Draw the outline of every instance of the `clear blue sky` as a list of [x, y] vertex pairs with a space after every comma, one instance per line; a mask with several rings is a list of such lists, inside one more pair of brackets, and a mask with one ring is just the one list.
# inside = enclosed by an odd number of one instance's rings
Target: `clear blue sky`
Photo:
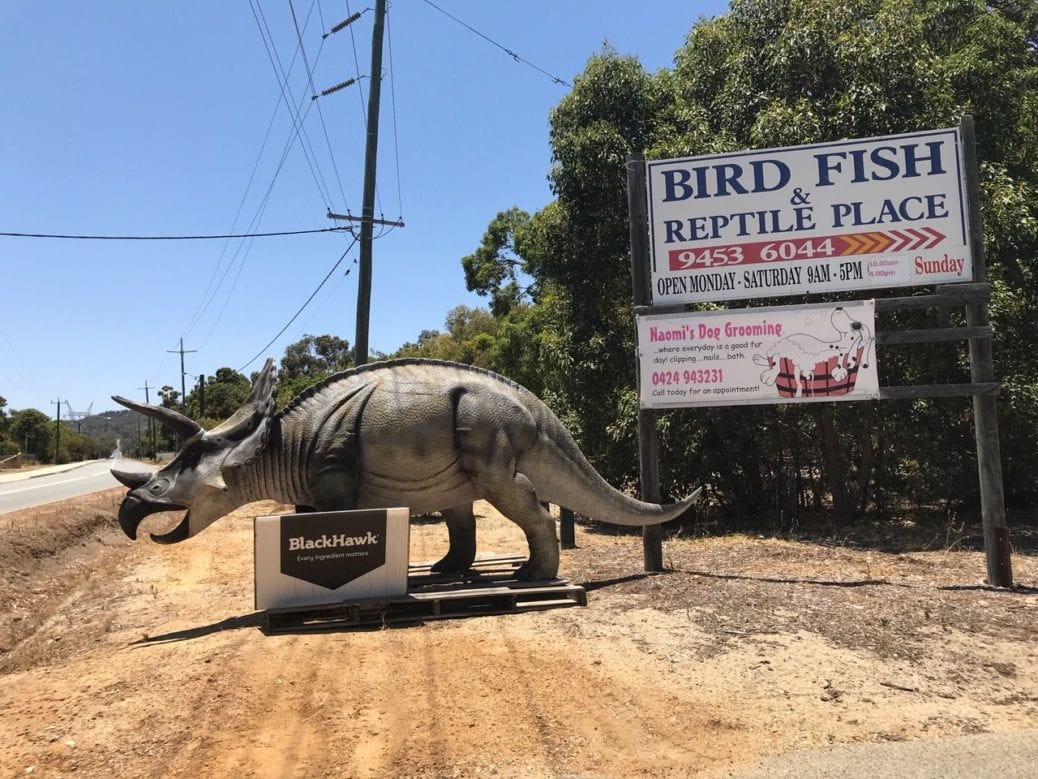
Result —
[[[196, 235], [329, 228], [326, 210], [361, 212], [367, 81], [312, 103], [288, 0], [147, 2], [40, 2], [11, 0], [0, 7], [0, 232], [121, 235]], [[310, 296], [349, 245], [348, 235], [328, 233], [307, 236], [223, 241], [133, 242], [0, 238], [0, 392], [12, 409], [37, 408], [52, 415], [54, 399], [68, 400], [75, 411], [115, 409], [110, 394], [144, 399], [143, 385], [180, 387], [179, 341], [183, 338], [188, 383], [223, 366], [250, 371], [306, 334], [331, 333], [355, 342], [356, 246], [285, 334], [265, 348]], [[569, 89], [520, 62], [422, 0], [394, 0], [388, 17], [380, 130], [378, 213], [407, 224], [375, 241], [370, 348], [389, 353], [425, 329], [442, 329], [445, 313], [455, 305], [485, 303], [466, 291], [459, 258], [473, 251], [494, 214], [515, 204], [532, 212], [550, 203], [548, 114]], [[570, 82], [607, 40], [619, 53], [636, 55], [650, 72], [670, 65], [694, 21], [726, 11], [721, 1], [652, 0], [641, 4], [611, 0], [436, 0], [436, 5], [548, 73]], [[322, 40], [322, 32], [366, 4], [353, 0], [293, 0], [316, 89], [369, 72], [373, 12], [342, 32]], [[294, 133], [267, 47], [289, 73], [288, 88], [305, 115], [304, 129], [314, 154], [309, 163]]]

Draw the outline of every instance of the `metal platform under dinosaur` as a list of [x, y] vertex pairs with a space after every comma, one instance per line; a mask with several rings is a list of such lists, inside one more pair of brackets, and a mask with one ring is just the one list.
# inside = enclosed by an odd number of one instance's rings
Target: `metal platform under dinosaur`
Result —
[[431, 571], [431, 563], [409, 564], [407, 595], [359, 599], [340, 603], [267, 610], [262, 629], [267, 633], [296, 633], [421, 623], [427, 620], [505, 614], [574, 606], [587, 606], [586, 589], [562, 579], [536, 582], [521, 582], [514, 577], [525, 558], [517, 554], [477, 559], [470, 570], [459, 574], [442, 574]]

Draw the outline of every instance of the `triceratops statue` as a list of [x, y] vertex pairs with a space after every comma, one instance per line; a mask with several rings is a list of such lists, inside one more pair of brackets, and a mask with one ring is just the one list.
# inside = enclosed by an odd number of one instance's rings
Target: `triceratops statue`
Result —
[[408, 359], [369, 364], [330, 377], [296, 396], [281, 412], [276, 411], [276, 373], [273, 359], [265, 363], [244, 406], [209, 432], [179, 412], [114, 396], [116, 402], [158, 420], [184, 439], [184, 446], [172, 462], [154, 473], [111, 471], [130, 491], [118, 510], [123, 532], [133, 539], [143, 518], [156, 512], [189, 509], [176, 528], [152, 540], [169, 544], [187, 539], [238, 507], [265, 498], [322, 511], [408, 506], [413, 515], [440, 511], [448, 528], [449, 550], [433, 569], [456, 573], [470, 568], [476, 556], [476, 533], [472, 502], [483, 498], [521, 527], [527, 538], [531, 556], [516, 574], [521, 580], [550, 580], [558, 574], [559, 552], [554, 520], [539, 501], [556, 503], [595, 519], [618, 525], [643, 526], [662, 523], [683, 514], [699, 493], [667, 507], [635, 500], [609, 486], [584, 457], [558, 418], [531, 392], [498, 374], [466, 365], [428, 360]]

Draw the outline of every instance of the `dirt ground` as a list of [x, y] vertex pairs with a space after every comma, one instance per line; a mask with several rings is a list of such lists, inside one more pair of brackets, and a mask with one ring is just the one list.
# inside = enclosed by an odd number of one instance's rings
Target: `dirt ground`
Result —
[[[254, 504], [175, 547], [125, 540], [114, 521], [121, 489], [0, 518], [0, 776], [357, 776], [574, 776], [578, 777], [727, 776], [763, 757], [845, 744], [1038, 729], [1038, 566], [1034, 546], [1019, 545], [1013, 562], [1017, 591], [985, 589], [983, 556], [949, 529], [909, 528], [891, 539], [862, 528], [789, 540], [735, 534], [709, 538], [670, 538], [665, 545], [666, 575], [641, 576], [641, 538], [577, 528], [578, 549], [563, 552], [562, 575], [588, 589], [588, 607], [438, 621], [396, 628], [265, 635], [253, 606], [252, 516], [279, 510], [274, 504]], [[518, 529], [481, 504], [480, 555], [525, 551]], [[438, 522], [412, 525], [412, 561], [437, 559], [446, 548], [446, 531]], [[143, 528], [170, 523], [154, 517]]]

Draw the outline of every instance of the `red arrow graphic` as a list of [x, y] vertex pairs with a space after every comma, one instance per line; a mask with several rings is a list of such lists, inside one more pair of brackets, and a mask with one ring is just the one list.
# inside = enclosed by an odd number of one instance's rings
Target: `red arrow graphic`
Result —
[[920, 230], [920, 232], [927, 233], [931, 236], [931, 240], [922, 247], [929, 249], [938, 245], [946, 236], [935, 229], [930, 227], [925, 227]]
[[922, 229], [907, 228], [885, 232], [856, 233], [834, 237], [834, 241], [842, 242], [842, 249], [838, 252], [840, 256], [859, 255], [906, 251], [923, 248], [929, 249], [939, 244], [947, 236], [933, 228], [927, 227]]
[[933, 248], [946, 238], [945, 234], [927, 226], [921, 229], [909, 228], [897, 230], [865, 232], [840, 235], [749, 242], [740, 244], [671, 249], [668, 253], [670, 271], [704, 271], [740, 265], [811, 260], [821, 261], [834, 257], [891, 253]]

